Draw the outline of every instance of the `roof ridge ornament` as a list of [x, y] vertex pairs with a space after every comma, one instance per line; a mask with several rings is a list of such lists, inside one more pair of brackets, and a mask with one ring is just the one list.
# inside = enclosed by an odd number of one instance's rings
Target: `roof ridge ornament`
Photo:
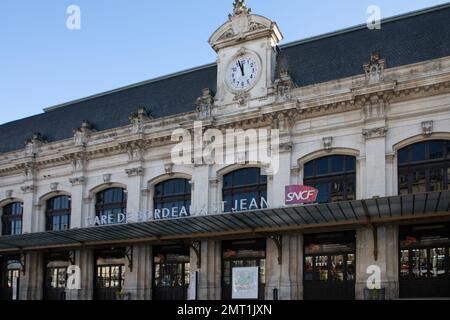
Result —
[[247, 15], [251, 13], [251, 9], [246, 6], [245, 0], [235, 0], [235, 1], [233, 4], [234, 9], [233, 10], [233, 15], [237, 16], [238, 15], [245, 14]]

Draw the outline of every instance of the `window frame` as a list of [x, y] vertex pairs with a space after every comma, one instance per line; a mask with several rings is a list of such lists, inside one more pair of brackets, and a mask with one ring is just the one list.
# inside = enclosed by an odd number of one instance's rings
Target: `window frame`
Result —
[[[72, 204], [70, 195], [61, 195], [50, 198], [46, 202], [46, 209], [45, 213], [46, 219], [46, 231], [61, 231], [70, 229], [71, 221], [71, 204]], [[54, 203], [57, 199], [61, 199], [63, 198], [67, 198], [67, 204], [68, 202], [67, 208], [54, 209]], [[54, 228], [55, 224], [53, 221], [53, 217], [60, 217], [59, 225], [59, 229]], [[67, 225], [64, 227], [62, 226], [61, 217], [67, 217]], [[50, 207], [52, 203], [53, 207]]]
[[[1, 235], [4, 236], [19, 235], [23, 233], [23, 202], [18, 201], [14, 201], [2, 207], [2, 211], [1, 222], [2, 222]], [[17, 226], [12, 227], [14, 222], [20, 222], [20, 232], [14, 232], [17, 230]], [[15, 205], [20, 205], [20, 213], [16, 212], [14, 208]], [[8, 212], [9, 207], [12, 209]]]

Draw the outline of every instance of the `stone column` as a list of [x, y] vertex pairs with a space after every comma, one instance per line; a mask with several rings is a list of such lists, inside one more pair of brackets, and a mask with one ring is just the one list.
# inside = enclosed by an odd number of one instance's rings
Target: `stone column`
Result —
[[201, 268], [197, 269], [197, 260], [196, 255], [191, 248], [191, 260], [190, 262], [192, 271], [198, 271], [198, 291], [197, 295], [199, 300], [221, 300], [221, 266], [222, 262], [221, 251], [221, 242], [216, 240], [206, 240], [201, 242]]
[[37, 228], [38, 220], [35, 214], [36, 207], [35, 205], [36, 197], [36, 193], [37, 187], [33, 184], [21, 187], [23, 194], [23, 218], [22, 233], [26, 234], [27, 233], [37, 232]]
[[124, 290], [126, 293], [130, 293], [130, 300], [149, 300], [151, 291], [152, 281], [152, 250], [151, 246], [145, 245], [133, 246], [133, 262], [131, 270], [127, 264], [126, 271]]
[[81, 273], [81, 289], [79, 290], [77, 300], [93, 300], [94, 281], [95, 267], [95, 262], [94, 251], [91, 249], [81, 249], [76, 252], [76, 264], [80, 267]]
[[386, 289], [386, 299], [393, 299], [398, 298], [399, 294], [398, 269], [398, 226], [394, 225], [382, 226], [377, 228], [378, 240], [378, 250], [376, 254], [374, 252], [374, 240], [373, 229], [369, 227], [365, 228], [359, 228], [357, 231], [356, 270], [356, 299], [364, 299], [364, 291], [367, 286], [367, 281], [371, 274], [366, 274], [368, 266], [376, 266], [380, 268], [381, 272], [381, 287]]
[[25, 254], [25, 272], [21, 272], [19, 286], [19, 300], [42, 300], [43, 298], [44, 267], [43, 254], [39, 252], [31, 252]]
[[71, 228], [81, 228], [86, 226], [86, 221], [85, 221], [89, 214], [85, 210], [84, 202], [85, 184], [85, 177], [79, 177], [70, 179], [70, 183], [72, 184], [71, 197], [72, 198], [71, 205]]
[[202, 165], [200, 166], [195, 166], [193, 171], [192, 180], [192, 201], [193, 215], [202, 215], [209, 214], [208, 210], [209, 198], [209, 165]]
[[278, 288], [278, 300], [298, 300], [302, 298], [303, 294], [303, 239], [302, 235], [283, 235], [281, 238], [281, 264], [279, 264], [279, 253], [277, 245], [277, 240], [267, 239], [266, 264], [266, 284], [265, 297], [268, 301], [273, 299], [273, 290]]

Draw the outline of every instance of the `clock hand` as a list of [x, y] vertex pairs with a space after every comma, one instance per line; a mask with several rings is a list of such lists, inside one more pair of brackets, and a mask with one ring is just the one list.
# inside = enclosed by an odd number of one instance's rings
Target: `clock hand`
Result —
[[244, 72], [244, 68], [243, 63], [242, 65], [240, 61], [238, 61], [238, 64], [240, 68], [242, 75], [243, 76], [245, 76]]

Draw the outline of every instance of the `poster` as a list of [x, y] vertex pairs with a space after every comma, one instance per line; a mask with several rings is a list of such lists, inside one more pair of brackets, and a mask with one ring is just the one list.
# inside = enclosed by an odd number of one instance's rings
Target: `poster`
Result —
[[258, 299], [259, 279], [259, 267], [247, 267], [245, 268], [233, 268], [232, 273], [232, 299]]

